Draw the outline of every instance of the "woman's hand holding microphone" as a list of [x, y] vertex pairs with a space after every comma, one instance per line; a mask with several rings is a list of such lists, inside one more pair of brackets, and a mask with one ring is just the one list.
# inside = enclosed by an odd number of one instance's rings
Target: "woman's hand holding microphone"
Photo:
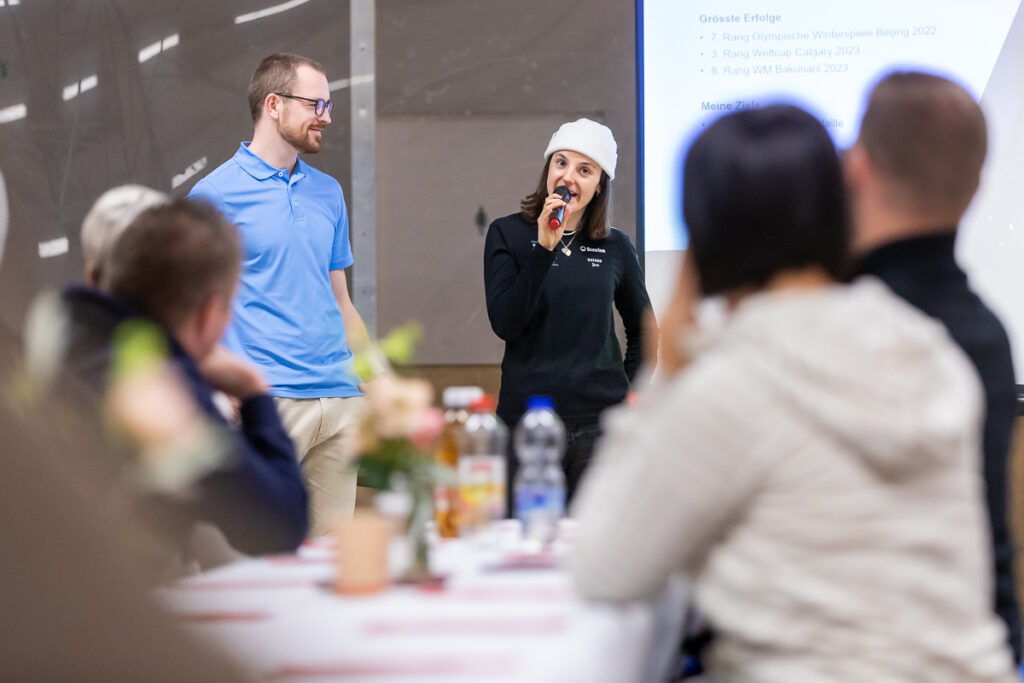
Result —
[[[538, 242], [541, 246], [550, 251], [560, 244], [570, 212], [568, 202], [571, 196], [567, 188], [560, 186], [547, 197], [537, 220], [538, 232]], [[566, 207], [556, 228], [552, 228], [550, 223], [561, 207]]]

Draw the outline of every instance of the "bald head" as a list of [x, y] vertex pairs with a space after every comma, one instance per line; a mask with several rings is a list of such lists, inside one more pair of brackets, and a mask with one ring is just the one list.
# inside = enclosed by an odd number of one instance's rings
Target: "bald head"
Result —
[[967, 91], [952, 81], [938, 76], [916, 72], [891, 73], [877, 84], [871, 93], [857, 144], [865, 153], [884, 190], [884, 199], [901, 212], [911, 214], [940, 215], [955, 223], [962, 216], [977, 189], [987, 149], [987, 133], [985, 119], [979, 106]]

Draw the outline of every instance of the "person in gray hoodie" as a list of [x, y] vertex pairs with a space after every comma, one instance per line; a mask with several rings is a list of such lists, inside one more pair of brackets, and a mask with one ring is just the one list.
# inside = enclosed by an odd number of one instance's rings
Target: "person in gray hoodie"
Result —
[[[941, 326], [929, 320], [872, 277], [841, 285], [849, 226], [839, 160], [822, 123], [795, 107], [774, 106], [725, 116], [710, 126], [689, 149], [684, 167], [683, 206], [691, 243], [672, 304], [662, 317], [661, 375], [630, 408], [616, 409], [605, 421], [606, 436], [572, 511], [580, 522], [569, 564], [578, 592], [590, 599], [621, 601], [652, 597], [675, 571], [689, 575], [696, 604], [718, 633], [705, 661], [715, 681], [1015, 681], [1003, 625], [990, 610], [991, 556], [979, 469], [981, 387], [966, 358]], [[711, 296], [722, 302], [714, 325], [699, 300]]]

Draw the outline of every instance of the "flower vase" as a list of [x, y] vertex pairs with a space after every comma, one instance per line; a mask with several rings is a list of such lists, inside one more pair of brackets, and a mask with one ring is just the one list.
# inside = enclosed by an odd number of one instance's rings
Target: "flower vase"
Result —
[[412, 504], [407, 523], [406, 531], [412, 547], [412, 553], [410, 563], [403, 580], [412, 583], [428, 583], [432, 581], [433, 577], [430, 570], [430, 548], [427, 530], [427, 522], [432, 517], [431, 492], [428, 485], [418, 484], [412, 486]]

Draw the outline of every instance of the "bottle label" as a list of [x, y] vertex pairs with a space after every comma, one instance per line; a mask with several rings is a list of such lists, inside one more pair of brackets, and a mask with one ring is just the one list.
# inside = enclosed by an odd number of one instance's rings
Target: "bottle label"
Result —
[[552, 540], [556, 530], [558, 520], [564, 515], [565, 497], [565, 490], [560, 487], [525, 485], [517, 488], [516, 495], [516, 516], [521, 521], [526, 537], [533, 538], [543, 541]]
[[475, 455], [460, 457], [458, 469], [460, 512], [460, 524], [467, 527], [482, 525], [505, 518], [506, 476], [505, 455]]

